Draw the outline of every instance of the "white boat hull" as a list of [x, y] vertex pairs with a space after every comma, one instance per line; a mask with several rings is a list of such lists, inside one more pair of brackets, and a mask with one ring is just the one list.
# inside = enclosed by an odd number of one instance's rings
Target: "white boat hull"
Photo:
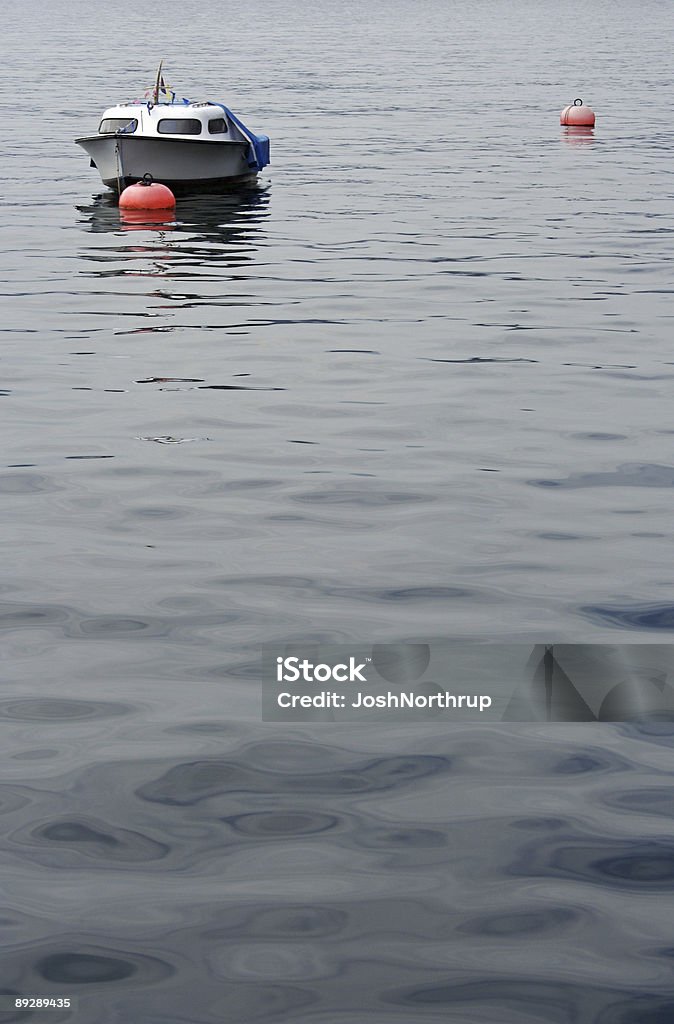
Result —
[[221, 140], [213, 141], [116, 134], [85, 137], [75, 140], [88, 154], [106, 186], [118, 192], [149, 174], [154, 180], [165, 184], [175, 192], [206, 191], [221, 191], [236, 185], [255, 180], [258, 171], [249, 166], [250, 146], [245, 142], [234, 140]]

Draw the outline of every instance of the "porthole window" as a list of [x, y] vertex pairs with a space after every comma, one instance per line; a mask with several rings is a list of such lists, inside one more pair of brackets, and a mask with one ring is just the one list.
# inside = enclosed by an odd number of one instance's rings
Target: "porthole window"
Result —
[[208, 123], [208, 130], [210, 134], [216, 134], [228, 132], [227, 124], [224, 117], [218, 118], [210, 119]]
[[158, 122], [157, 131], [162, 134], [197, 135], [201, 133], [202, 128], [201, 121], [197, 119], [163, 119]]

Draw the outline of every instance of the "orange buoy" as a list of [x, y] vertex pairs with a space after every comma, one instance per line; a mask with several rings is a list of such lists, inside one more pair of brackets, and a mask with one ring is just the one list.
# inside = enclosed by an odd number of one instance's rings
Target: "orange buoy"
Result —
[[567, 106], [560, 114], [560, 125], [573, 126], [594, 127], [595, 123], [595, 115], [591, 108], [583, 104], [583, 100], [577, 97], [572, 105]]
[[175, 196], [168, 187], [158, 182], [154, 182], [150, 174], [146, 174], [140, 182], [131, 185], [124, 189], [119, 198], [119, 205], [122, 210], [161, 210], [174, 209], [176, 204]]

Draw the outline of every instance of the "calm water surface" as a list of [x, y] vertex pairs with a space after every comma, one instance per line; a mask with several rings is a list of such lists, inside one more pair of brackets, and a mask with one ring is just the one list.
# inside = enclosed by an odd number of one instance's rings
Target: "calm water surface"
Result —
[[[666, 642], [674, 632], [672, 346], [672, 6], [662, 0], [580, 3], [408, 0], [349, 2], [106, 4], [102, 2], [2, 5], [6, 48], [0, 83], [5, 128], [2, 199], [2, 462], [0, 910], [4, 991], [77, 996], [77, 1022], [158, 1024], [285, 1021], [300, 1024], [417, 1024], [665, 1024], [674, 1018], [672, 731], [669, 726], [404, 727], [265, 726], [259, 721], [258, 650], [268, 640], [380, 641], [442, 636], [541, 641]], [[175, 224], [128, 229], [72, 138], [94, 130], [104, 106], [146, 90], [160, 56], [178, 93], [223, 101], [272, 140], [272, 161], [256, 189], [228, 197], [179, 200]], [[592, 138], [562, 136], [557, 112], [579, 94], [599, 113]]]

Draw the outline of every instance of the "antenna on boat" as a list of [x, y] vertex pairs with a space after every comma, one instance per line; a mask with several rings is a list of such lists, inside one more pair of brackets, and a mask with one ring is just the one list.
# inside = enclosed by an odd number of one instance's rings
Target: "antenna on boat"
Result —
[[163, 59], [161, 59], [159, 65], [156, 78], [156, 82], [154, 92], [154, 104], [156, 105], [159, 101], [159, 93], [161, 80], [161, 76], [163, 63]]

